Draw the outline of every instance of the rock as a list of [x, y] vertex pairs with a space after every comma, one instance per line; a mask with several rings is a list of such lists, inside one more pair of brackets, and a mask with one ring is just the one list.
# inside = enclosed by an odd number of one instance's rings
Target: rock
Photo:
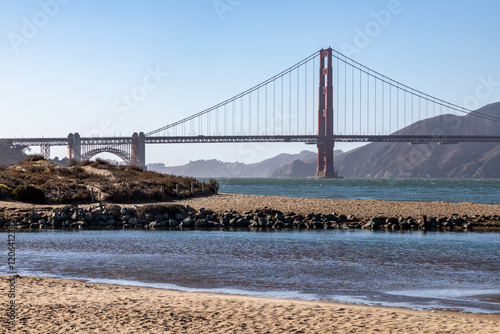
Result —
[[137, 218], [133, 217], [134, 218], [131, 218], [128, 220], [128, 224], [133, 225], [133, 226], [138, 225], [138, 221]]
[[172, 227], [176, 227], [180, 224], [179, 221], [172, 219], [170, 219], [169, 222], [169, 226]]
[[218, 219], [217, 215], [211, 214], [209, 215], [207, 215], [206, 218], [208, 221], [218, 221]]
[[402, 230], [406, 230], [410, 229], [411, 225], [408, 221], [403, 221], [403, 222], [399, 224], [399, 225]]
[[207, 227], [208, 225], [208, 220], [204, 219], [202, 219], [198, 220], [195, 224], [195, 227]]
[[236, 222], [236, 226], [239, 227], [249, 227], [250, 225], [250, 221], [246, 218], [242, 218], [240, 219]]
[[35, 221], [37, 221], [41, 219], [42, 217], [42, 215], [36, 212], [32, 212], [31, 214], [31, 218]]
[[52, 219], [57, 222], [59, 222], [61, 219], [61, 214], [58, 212], [54, 212], [52, 215]]
[[156, 221], [160, 221], [165, 220], [165, 218], [163, 214], [158, 214], [154, 216], [153, 220]]
[[94, 217], [92, 213], [88, 212], [84, 215], [84, 219], [88, 222], [90, 222], [94, 220]]
[[71, 228], [75, 228], [80, 229], [87, 226], [87, 223], [82, 221], [77, 221], [73, 223], [71, 223], [69, 227]]
[[183, 216], [185, 215], [180, 214], [182, 213], [178, 213], [175, 215], [175, 219], [179, 221], [181, 221], [185, 218], [187, 218]]
[[370, 221], [366, 223], [363, 226], [362, 224], [362, 229], [375, 229], [375, 224], [371, 219]]
[[119, 220], [122, 221], [129, 221], [132, 217], [130, 215], [126, 214], [127, 215], [123, 215], [119, 217]]
[[186, 217], [188, 218], [183, 219], [180, 224], [183, 227], [187, 227], [191, 226], [194, 222], [192, 218], [190, 217]]
[[210, 209], [200, 208], [200, 212], [204, 215], [206, 216], [207, 215], [211, 215], [215, 212], [214, 211]]

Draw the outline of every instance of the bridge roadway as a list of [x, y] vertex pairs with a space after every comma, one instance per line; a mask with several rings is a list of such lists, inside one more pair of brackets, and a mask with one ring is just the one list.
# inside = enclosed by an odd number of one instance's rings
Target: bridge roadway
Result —
[[[315, 144], [319, 141], [332, 139], [336, 142], [406, 142], [416, 144], [422, 144], [434, 142], [447, 144], [463, 142], [500, 142], [500, 136], [477, 136], [455, 135], [338, 135], [328, 136], [306, 135], [260, 135], [258, 136], [157, 136], [145, 137], [145, 144], [152, 144], [197, 143], [227, 143], [250, 142], [274, 142], [278, 143], [283, 142], [299, 142]], [[6, 138], [1, 140], [11, 140], [14, 145], [33, 146], [68, 146], [68, 138]], [[81, 137], [81, 145], [110, 146], [131, 144], [133, 137]]]

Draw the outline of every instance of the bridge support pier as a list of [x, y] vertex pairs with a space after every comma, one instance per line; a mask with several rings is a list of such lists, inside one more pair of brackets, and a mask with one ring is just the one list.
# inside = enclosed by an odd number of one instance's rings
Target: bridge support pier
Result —
[[42, 144], [40, 147], [41, 150], [40, 153], [45, 159], [49, 160], [50, 158], [50, 144]]
[[333, 130], [333, 76], [332, 53], [332, 49], [320, 50], [319, 88], [318, 125], [318, 141], [317, 145], [318, 151], [318, 161], [316, 177], [331, 178], [339, 177], [334, 168], [334, 160], [333, 151], [334, 147]]
[[72, 160], [81, 161], [81, 142], [80, 135], [77, 133], [70, 133], [68, 136], [68, 159]]
[[131, 158], [132, 164], [141, 167], [146, 167], [145, 160], [145, 135], [142, 131], [138, 134], [135, 132], [132, 137]]

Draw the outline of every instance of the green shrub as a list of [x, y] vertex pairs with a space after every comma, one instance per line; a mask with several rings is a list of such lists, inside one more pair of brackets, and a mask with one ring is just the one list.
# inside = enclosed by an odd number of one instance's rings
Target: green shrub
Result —
[[46, 203], [45, 195], [42, 190], [31, 185], [24, 186], [20, 186], [13, 190], [12, 195], [14, 199], [18, 201], [30, 203], [41, 204]]
[[7, 199], [5, 198], [10, 198], [12, 195], [12, 189], [5, 185], [4, 184], [0, 184], [0, 200]]

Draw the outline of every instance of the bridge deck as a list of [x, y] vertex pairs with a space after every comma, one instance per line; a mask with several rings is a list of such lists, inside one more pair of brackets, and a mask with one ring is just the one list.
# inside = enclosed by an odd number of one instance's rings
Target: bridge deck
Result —
[[[426, 143], [434, 142], [441, 143], [478, 142], [500, 142], [500, 136], [481, 136], [447, 135], [436, 136], [430, 135], [338, 135], [328, 136], [306, 135], [264, 135], [260, 136], [163, 136], [145, 137], [145, 144], [193, 143], [227, 143], [250, 142], [293, 142], [316, 143], [326, 139], [332, 139], [336, 142], [393, 142]], [[0, 140], [11, 140], [14, 145], [37, 146], [46, 145], [53, 146], [64, 146], [68, 145], [68, 138], [9, 138]], [[117, 145], [130, 144], [133, 137], [92, 137], [90, 138], [81, 138], [81, 145]]]

